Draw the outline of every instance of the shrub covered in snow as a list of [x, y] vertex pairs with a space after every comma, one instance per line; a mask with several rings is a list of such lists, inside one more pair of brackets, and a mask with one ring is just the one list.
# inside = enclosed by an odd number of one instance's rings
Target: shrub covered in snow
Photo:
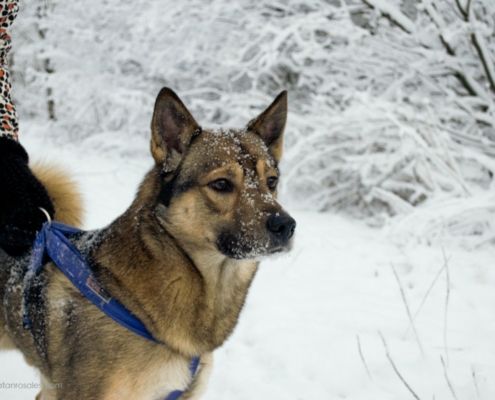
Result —
[[392, 216], [415, 234], [437, 237], [454, 234], [475, 235], [475, 244], [489, 239], [495, 197], [490, 194], [493, 184], [495, 145], [495, 38], [495, 3], [489, 0], [297, 0], [259, 1], [191, 0], [180, 2], [153, 0], [117, 0], [73, 2], [24, 0], [12, 34], [14, 41], [13, 61], [14, 95], [20, 107], [21, 125], [33, 121], [43, 125], [53, 141], [82, 140], [96, 133], [119, 131], [122, 137], [147, 136], [155, 94], [164, 85], [178, 91], [200, 123], [242, 126], [284, 88], [290, 90], [290, 116], [284, 165], [285, 195], [310, 210], [341, 210], [361, 218], [365, 217], [381, 224]]

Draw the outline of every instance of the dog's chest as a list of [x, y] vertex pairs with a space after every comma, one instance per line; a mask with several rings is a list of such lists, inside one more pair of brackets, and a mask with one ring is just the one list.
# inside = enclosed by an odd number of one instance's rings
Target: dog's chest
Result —
[[184, 390], [189, 385], [191, 378], [189, 370], [189, 361], [185, 358], [178, 356], [171, 356], [169, 355], [161, 360], [154, 356], [147, 365], [139, 371], [135, 370], [123, 369], [115, 374], [112, 378], [106, 394], [103, 398], [106, 400], [129, 400], [138, 398], [144, 400], [164, 400], [170, 392], [177, 390]]

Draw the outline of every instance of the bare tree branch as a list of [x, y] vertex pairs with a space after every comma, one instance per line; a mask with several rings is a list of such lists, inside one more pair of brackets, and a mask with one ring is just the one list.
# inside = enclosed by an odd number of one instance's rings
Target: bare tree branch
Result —
[[484, 44], [484, 40], [479, 33], [476, 32], [471, 34], [471, 39], [474, 46], [482, 64], [486, 77], [490, 85], [490, 89], [495, 93], [495, 71], [493, 68], [493, 60], [489, 59], [492, 58], [487, 54], [488, 52]]
[[419, 396], [417, 395], [403, 377], [398, 370], [393, 360], [390, 355], [387, 344], [381, 332], [379, 332], [382, 341], [386, 351], [386, 355], [394, 370], [397, 375], [406, 387], [410, 393], [414, 396], [415, 399], [420, 400]]
[[[445, 268], [446, 268], [446, 263], [445, 260], [441, 268], [433, 280], [423, 298], [420, 305], [417, 310], [413, 317], [413, 321], [416, 319], [419, 314], [429, 295], [436, 282]], [[405, 333], [406, 334], [409, 329], [410, 329], [411, 325], [410, 323]]]
[[376, 0], [363, 0], [363, 2], [373, 9], [377, 9], [384, 16], [392, 22], [398, 26], [405, 32], [409, 34], [413, 33], [415, 30], [414, 22], [407, 17], [398, 9], [397, 9], [392, 5], [388, 3], [377, 2]]
[[359, 354], [362, 362], [364, 366], [368, 376], [371, 379], [369, 380], [373, 380], [370, 372], [366, 362], [363, 354], [362, 351], [359, 335], [356, 335], [358, 348]]
[[446, 273], [446, 287], [447, 285], [446, 291], [446, 295], [444, 315], [444, 346], [446, 359], [448, 364], [449, 360], [448, 357], [447, 334], [447, 321], [448, 307], [450, 295], [450, 277], [448, 265], [448, 260], [445, 253], [445, 251], [442, 247], [443, 259], [444, 257], [444, 262]]
[[450, 390], [455, 400], [459, 400], [458, 399], [452, 385], [448, 376], [446, 366], [442, 356], [440, 356], [441, 360], [444, 370], [444, 375]]
[[463, 9], [461, 3], [460, 5], [460, 0], [455, 0], [457, 7], [458, 10], [466, 22], [467, 20], [468, 22], [468, 16], [467, 12]]
[[477, 382], [476, 375], [473, 364], [471, 367], [472, 371], [472, 376], [474, 384], [478, 398], [480, 397], [480, 394]]
[[405, 306], [410, 323], [410, 326], [412, 326], [413, 331], [415, 335], [416, 340], [422, 355], [424, 356], [424, 352], [415, 326], [414, 323], [405, 294], [403, 288], [396, 270], [392, 262], [391, 265], [392, 269], [400, 290], [403, 302]]

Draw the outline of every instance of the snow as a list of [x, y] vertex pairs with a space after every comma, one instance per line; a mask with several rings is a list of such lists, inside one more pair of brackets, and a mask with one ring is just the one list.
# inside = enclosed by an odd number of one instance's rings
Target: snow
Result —
[[[216, 363], [206, 399], [413, 399], [404, 381], [420, 399], [495, 399], [495, 387], [494, 256], [495, 224], [495, 90], [488, 84], [495, 77], [494, 1], [472, 1], [468, 23], [463, 16], [467, 1], [441, 0], [286, 0], [264, 1], [192, 0], [184, 2], [141, 0], [139, 8], [127, 0], [73, 2], [22, 0], [21, 11], [12, 29], [13, 46], [11, 65], [14, 99], [19, 106], [21, 142], [33, 157], [65, 163], [81, 183], [88, 212], [85, 229], [101, 228], [127, 209], [145, 172], [152, 166], [149, 154], [149, 124], [156, 95], [163, 86], [174, 88], [199, 124], [243, 127], [271, 103], [282, 90], [289, 90], [289, 112], [280, 186], [283, 206], [297, 219], [296, 243], [291, 255], [262, 263], [234, 334], [216, 354]], [[13, 351], [0, 355], [0, 399], [33, 399], [37, 389], [6, 389], [1, 383], [37, 383], [37, 374]], [[48, 112], [50, 100], [53, 104], [53, 120]]]
[[[400, 374], [420, 399], [453, 399], [448, 380], [458, 399], [495, 399], [495, 318], [495, 271], [493, 264], [495, 250], [491, 245], [472, 250], [446, 242], [443, 248], [416, 240], [396, 240], [397, 232], [372, 228], [361, 222], [330, 213], [322, 214], [288, 209], [298, 222], [295, 246], [291, 254], [271, 261], [263, 261], [252, 286], [235, 332], [215, 354], [215, 365], [205, 400], [246, 399], [308, 400], [312, 399], [393, 400], [414, 398], [390, 365], [380, 333], [386, 341], [390, 356]], [[27, 124], [22, 141], [32, 158], [45, 158], [67, 165], [81, 183], [88, 211], [86, 229], [101, 227], [125, 210], [132, 200], [138, 184], [152, 163], [146, 142], [137, 141], [131, 158], [112, 144], [113, 137], [100, 138], [108, 150], [104, 152], [93, 151], [97, 139], [56, 147], [37, 134], [37, 127]], [[10, 400], [33, 399], [38, 389], [6, 389], [8, 383], [38, 383], [37, 373], [25, 364], [18, 352], [5, 352], [0, 355], [0, 398]], [[435, 282], [414, 322], [419, 344], [412, 330], [401, 292], [402, 287], [411, 315], [415, 316], [433, 282]], [[449, 275], [449, 290], [447, 299], [447, 270]], [[401, 286], [395, 278], [393, 267], [397, 273]], [[448, 262], [444, 270], [444, 251]]]

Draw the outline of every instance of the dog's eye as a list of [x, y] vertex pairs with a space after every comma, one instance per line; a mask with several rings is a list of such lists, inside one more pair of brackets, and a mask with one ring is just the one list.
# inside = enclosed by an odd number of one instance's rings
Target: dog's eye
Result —
[[277, 187], [278, 179], [277, 177], [270, 177], [269, 179], [268, 177], [267, 184], [269, 189], [273, 190]]
[[209, 187], [216, 191], [221, 192], [231, 192], [233, 188], [233, 186], [231, 182], [225, 179], [217, 179], [209, 184]]

